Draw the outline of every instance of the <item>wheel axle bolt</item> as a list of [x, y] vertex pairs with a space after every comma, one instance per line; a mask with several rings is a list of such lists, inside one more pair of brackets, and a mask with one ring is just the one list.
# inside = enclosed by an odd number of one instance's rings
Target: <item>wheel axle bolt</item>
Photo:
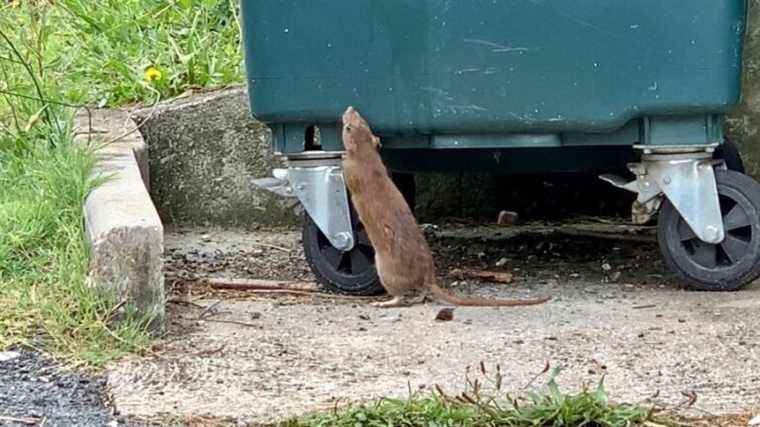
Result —
[[345, 232], [341, 232], [334, 235], [335, 245], [337, 249], [346, 249], [349, 247], [352, 240], [352, 234]]
[[719, 231], [717, 227], [710, 225], [705, 228], [705, 236], [708, 240], [711, 243], [715, 242], [716, 244], [718, 241], [719, 235]]

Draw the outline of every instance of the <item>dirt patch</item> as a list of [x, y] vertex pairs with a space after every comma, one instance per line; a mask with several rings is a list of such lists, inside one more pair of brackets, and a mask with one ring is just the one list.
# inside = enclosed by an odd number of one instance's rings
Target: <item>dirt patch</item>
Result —
[[269, 421], [311, 410], [330, 408], [337, 402], [406, 395], [409, 390], [429, 390], [435, 383], [451, 391], [460, 390], [468, 366], [500, 364], [511, 389], [519, 389], [547, 364], [564, 367], [559, 382], [570, 390], [598, 382], [603, 375], [613, 399], [676, 406], [687, 400], [684, 394], [697, 396], [697, 402], [686, 413], [702, 416], [760, 411], [760, 357], [754, 349], [760, 344], [759, 288], [756, 284], [739, 293], [700, 293], [681, 291], [663, 268], [650, 230], [627, 231], [626, 240], [615, 240], [609, 235], [586, 237], [541, 226], [530, 230], [504, 229], [499, 237], [491, 229], [458, 226], [427, 230], [442, 273], [453, 267], [487, 268], [513, 272], [516, 279], [510, 284], [479, 283], [440, 277], [458, 292], [504, 297], [554, 296], [546, 305], [518, 308], [457, 308], [450, 322], [435, 321], [440, 306], [426, 305], [381, 311], [361, 302], [312, 296], [251, 296], [238, 292], [212, 292], [196, 280], [204, 275], [309, 280], [296, 231], [252, 234], [206, 231], [167, 236], [167, 247], [176, 261], [170, 263], [176, 297], [193, 303], [170, 305], [170, 335], [156, 347], [156, 356], [126, 360], [109, 367], [109, 382], [116, 405], [122, 413], [145, 417], [162, 415], [211, 417], [251, 423]]

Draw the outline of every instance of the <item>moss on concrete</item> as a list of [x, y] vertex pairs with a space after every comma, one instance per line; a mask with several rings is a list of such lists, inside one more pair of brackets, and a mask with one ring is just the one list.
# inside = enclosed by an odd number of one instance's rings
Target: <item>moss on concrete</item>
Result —
[[744, 57], [744, 78], [743, 101], [740, 107], [728, 117], [729, 130], [728, 134], [738, 145], [748, 173], [756, 179], [760, 179], [760, 0], [750, 0], [749, 25]]

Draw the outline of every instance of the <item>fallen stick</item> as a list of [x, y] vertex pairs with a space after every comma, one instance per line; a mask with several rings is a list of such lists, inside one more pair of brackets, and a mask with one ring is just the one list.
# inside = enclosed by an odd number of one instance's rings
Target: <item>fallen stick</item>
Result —
[[30, 425], [35, 425], [41, 420], [37, 418], [25, 417], [16, 417], [4, 416], [0, 416], [0, 421], [5, 421], [18, 423]]
[[233, 324], [248, 327], [258, 327], [259, 325], [254, 324], [250, 323], [232, 320], [216, 319], [211, 319], [205, 318], [207, 319], [202, 319], [202, 321], [209, 322], [222, 323]]
[[283, 281], [267, 280], [256, 279], [250, 280], [224, 279], [207, 279], [206, 281], [212, 288], [216, 289], [239, 290], [243, 291], [258, 290], [295, 290], [303, 292], [319, 292], [318, 288], [316, 284], [309, 282]]
[[512, 282], [513, 276], [511, 273], [505, 272], [485, 271], [468, 269], [452, 269], [449, 273], [450, 276], [456, 277], [462, 280], [467, 279], [467, 278], [507, 284]]
[[204, 309], [207, 307], [193, 302], [178, 298], [170, 298], [165, 301], [169, 304], [173, 304], [190, 306], [198, 308]]
[[284, 247], [258, 242], [253, 242], [249, 244], [251, 244], [255, 246], [257, 246], [275, 249], [285, 252], [290, 252], [290, 249], [288, 249]]
[[283, 294], [307, 296], [336, 299], [355, 300], [373, 300], [376, 298], [372, 297], [352, 296], [326, 293], [322, 292], [291, 289], [247, 289], [246, 292], [256, 294]]
[[633, 234], [621, 232], [603, 232], [587, 231], [580, 229], [567, 228], [565, 229], [558, 229], [554, 231], [558, 234], [576, 237], [586, 237], [609, 240], [634, 242], [641, 243], [652, 243], [657, 241], [656, 236], [651, 234]]
[[265, 280], [240, 280], [218, 279], [207, 279], [205, 282], [211, 287], [215, 289], [221, 289], [243, 291], [247, 293], [260, 294], [284, 294], [348, 300], [372, 300], [372, 297], [363, 297], [332, 294], [321, 292], [318, 286], [311, 282], [281, 281]]

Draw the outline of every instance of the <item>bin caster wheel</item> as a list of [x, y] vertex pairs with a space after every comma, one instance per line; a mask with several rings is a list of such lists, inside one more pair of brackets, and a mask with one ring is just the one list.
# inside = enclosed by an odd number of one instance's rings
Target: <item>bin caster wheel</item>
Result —
[[356, 243], [353, 249], [346, 252], [336, 249], [319, 229], [310, 216], [306, 213], [302, 234], [304, 253], [307, 262], [319, 283], [330, 292], [360, 296], [378, 295], [384, 292], [375, 268], [374, 251], [362, 224], [358, 221], [358, 217], [352, 208], [351, 214]]
[[748, 176], [729, 170], [716, 170], [715, 174], [726, 236], [724, 241], [716, 245], [705, 243], [698, 238], [669, 201], [664, 201], [658, 220], [658, 241], [666, 266], [683, 280], [686, 287], [696, 290], [709, 291], [736, 291], [760, 277], [760, 185]]

